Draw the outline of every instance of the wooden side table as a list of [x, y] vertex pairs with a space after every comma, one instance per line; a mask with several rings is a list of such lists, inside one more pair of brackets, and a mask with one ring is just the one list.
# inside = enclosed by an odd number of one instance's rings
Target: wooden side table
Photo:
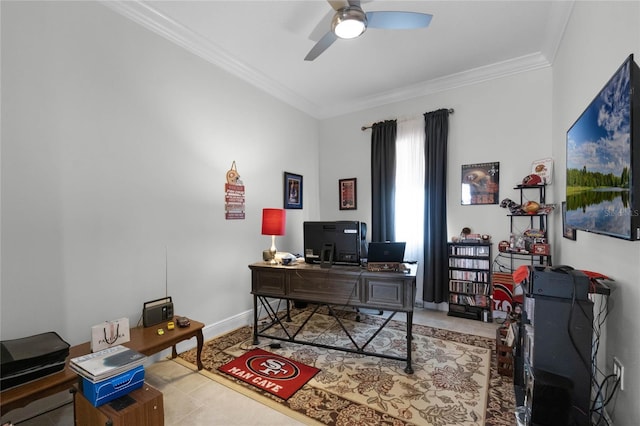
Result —
[[[78, 381], [78, 375], [68, 367], [69, 359], [90, 353], [90, 341], [70, 347], [70, 353], [63, 371], [0, 392], [0, 416], [14, 409], [23, 407], [34, 401], [72, 388]], [[153, 327], [135, 327], [130, 330], [130, 341], [123, 345], [149, 356], [172, 346], [172, 358], [177, 358], [176, 343], [196, 337], [197, 341], [197, 364], [198, 370], [202, 370], [201, 354], [204, 340], [202, 331], [205, 324], [190, 319], [190, 326], [183, 328], [176, 327], [172, 330], [168, 330], [165, 322]], [[157, 333], [158, 328], [163, 328], [165, 332], [162, 336]]]
[[[167, 323], [161, 323], [155, 326], [147, 327], [135, 327], [130, 329], [130, 341], [123, 345], [148, 356], [167, 348], [172, 347], [172, 358], [177, 357], [176, 343], [196, 337], [197, 341], [197, 366], [198, 370], [203, 369], [201, 358], [201, 354], [204, 341], [202, 332], [204, 324], [194, 320], [190, 320], [190, 326], [182, 328], [178, 327], [174, 317], [175, 328], [172, 330], [167, 330]], [[160, 328], [164, 329], [164, 335], [157, 334]]]
[[97, 425], [124, 426], [130, 425], [141, 426], [164, 426], [164, 415], [163, 396], [161, 392], [144, 382], [142, 387], [132, 391], [126, 396], [121, 398], [132, 398], [128, 402], [129, 404], [121, 408], [117, 405], [121, 399], [117, 399], [95, 408], [87, 399], [79, 389], [74, 394], [74, 410], [75, 424], [79, 426], [88, 425]]

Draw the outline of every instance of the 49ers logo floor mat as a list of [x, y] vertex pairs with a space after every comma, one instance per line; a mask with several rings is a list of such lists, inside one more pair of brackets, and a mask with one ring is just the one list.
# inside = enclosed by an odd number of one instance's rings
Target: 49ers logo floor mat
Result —
[[281, 356], [256, 348], [228, 363], [219, 367], [219, 370], [236, 378], [285, 400], [291, 396], [320, 371], [319, 369], [300, 363], [285, 357]]

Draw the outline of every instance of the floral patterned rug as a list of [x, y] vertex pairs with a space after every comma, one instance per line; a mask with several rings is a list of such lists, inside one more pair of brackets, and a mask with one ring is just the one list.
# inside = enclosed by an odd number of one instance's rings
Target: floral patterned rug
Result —
[[[513, 384], [510, 378], [499, 375], [496, 368], [495, 340], [413, 324], [412, 359], [413, 374], [404, 373], [407, 362], [262, 338], [258, 347], [321, 369], [317, 375], [286, 401], [218, 372], [218, 367], [254, 348], [251, 327], [244, 327], [206, 342], [201, 356], [207, 376], [308, 424], [341, 425], [506, 425], [515, 424]], [[296, 337], [320, 344], [353, 348], [353, 344], [334, 317], [325, 312], [313, 315]], [[391, 320], [367, 346], [366, 351], [406, 357], [406, 322]], [[361, 346], [371, 337], [383, 320], [380, 316], [359, 314], [349, 311], [338, 311], [337, 315], [354, 340]], [[309, 310], [292, 310], [292, 323], [282, 322], [290, 333], [294, 333], [309, 316]], [[195, 370], [196, 353], [193, 349], [180, 355], [181, 359], [190, 364]], [[280, 336], [286, 336], [281, 328], [275, 326], [268, 331]], [[280, 349], [269, 348], [271, 342], [280, 343]]]

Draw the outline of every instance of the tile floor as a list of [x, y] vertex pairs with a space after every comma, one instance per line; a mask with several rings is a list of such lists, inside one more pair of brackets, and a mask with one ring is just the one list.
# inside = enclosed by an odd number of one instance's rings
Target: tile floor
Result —
[[[301, 425], [302, 423], [265, 406], [230, 389], [171, 360], [162, 360], [147, 367], [145, 373], [147, 382], [161, 391], [164, 398], [165, 426], [201, 426], [222, 425], [226, 426], [263, 425]], [[447, 316], [446, 312], [417, 308], [414, 314], [414, 323], [492, 338], [494, 339], [497, 323], [486, 323]], [[73, 426], [73, 403], [67, 403], [60, 408], [34, 418], [14, 424], [22, 426]], [[402, 320], [402, 314], [397, 314], [395, 319]]]

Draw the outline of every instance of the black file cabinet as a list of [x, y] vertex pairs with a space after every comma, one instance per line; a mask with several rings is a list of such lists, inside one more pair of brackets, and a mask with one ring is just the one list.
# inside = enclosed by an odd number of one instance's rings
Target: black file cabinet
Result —
[[[593, 333], [593, 304], [586, 295], [576, 298], [570, 290], [565, 296], [562, 292], [555, 296], [542, 295], [538, 292], [529, 291], [524, 298], [523, 314], [516, 349], [516, 361], [514, 381], [516, 392], [524, 399], [517, 402], [526, 409], [526, 424], [539, 426], [560, 425], [590, 425], [592, 363], [591, 356]], [[557, 272], [549, 275], [539, 274], [538, 279], [550, 279], [555, 290], [565, 278], [568, 285], [573, 285], [574, 277]]]

